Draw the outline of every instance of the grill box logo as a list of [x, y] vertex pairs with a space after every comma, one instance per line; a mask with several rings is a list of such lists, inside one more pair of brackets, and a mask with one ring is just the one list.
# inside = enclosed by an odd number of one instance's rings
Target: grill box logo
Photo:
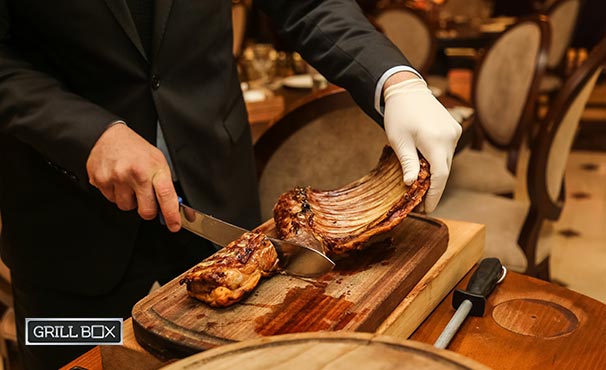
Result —
[[121, 345], [123, 342], [122, 330], [123, 318], [106, 318], [102, 319], [96, 318], [26, 318], [25, 329], [26, 345]]

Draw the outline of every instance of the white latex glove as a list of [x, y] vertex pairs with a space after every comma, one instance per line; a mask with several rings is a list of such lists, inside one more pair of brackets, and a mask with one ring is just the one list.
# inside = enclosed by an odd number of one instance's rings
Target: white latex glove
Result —
[[384, 96], [385, 103], [384, 124], [388, 140], [400, 160], [404, 175], [404, 181], [408, 186], [417, 179], [420, 167], [417, 149], [430, 164], [430, 187], [425, 196], [423, 210], [427, 213], [432, 212], [436, 207], [443, 193], [450, 170], [454, 151], [462, 130], [461, 126], [432, 94], [423, 79], [415, 78], [393, 84], [385, 89]]

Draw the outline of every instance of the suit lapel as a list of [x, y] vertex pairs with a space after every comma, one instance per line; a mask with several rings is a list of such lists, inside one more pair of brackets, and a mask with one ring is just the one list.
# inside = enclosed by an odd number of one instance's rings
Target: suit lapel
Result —
[[[105, 1], [117, 20], [128, 36], [131, 41], [140, 52], [144, 59], [148, 60], [146, 54], [132, 18], [129, 11], [128, 6], [125, 0], [105, 0]], [[157, 0], [157, 2], [162, 2], [162, 0]]]
[[162, 43], [168, 21], [169, 15], [173, 4], [173, 0], [155, 0], [154, 27], [154, 31], [152, 44], [153, 56], [157, 56], [159, 50]]
[[164, 34], [166, 31], [166, 25], [168, 22], [168, 18], [171, 9], [173, 5], [173, 0], [156, 0], [156, 7], [154, 15], [154, 34], [152, 44], [152, 51], [154, 56], [158, 55], [162, 41], [164, 38]]

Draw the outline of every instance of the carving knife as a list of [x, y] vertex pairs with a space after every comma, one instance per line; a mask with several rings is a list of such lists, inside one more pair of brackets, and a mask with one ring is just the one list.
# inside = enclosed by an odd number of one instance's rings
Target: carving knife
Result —
[[500, 262], [498, 258], [485, 258], [481, 262], [468, 283], [466, 290], [458, 289], [454, 291], [452, 305], [457, 310], [434, 344], [435, 348], [445, 349], [452, 339], [465, 319], [469, 315], [483, 317], [487, 298], [494, 289], [496, 285], [502, 282], [506, 275], [507, 270]]
[[[312, 277], [319, 276], [332, 270], [335, 266], [334, 262], [323, 253], [313, 248], [266, 236], [272, 243], [277, 252], [280, 266], [287, 274], [306, 277]], [[179, 210], [181, 217], [181, 223], [183, 228], [216, 244], [222, 247], [226, 246], [231, 242], [237, 239], [248, 230], [236, 226], [196, 210], [183, 204], [181, 198], [179, 198]], [[163, 217], [160, 217], [160, 223], [165, 223]]]

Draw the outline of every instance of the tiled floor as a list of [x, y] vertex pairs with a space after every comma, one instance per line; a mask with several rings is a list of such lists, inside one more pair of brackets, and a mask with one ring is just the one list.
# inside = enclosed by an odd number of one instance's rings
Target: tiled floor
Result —
[[[569, 288], [606, 303], [606, 150], [606, 104], [606, 80], [602, 79], [597, 85], [588, 103], [583, 118], [593, 131], [587, 131], [583, 140], [576, 140], [579, 147], [583, 142], [601, 150], [592, 152], [576, 150], [570, 156], [566, 172], [566, 186], [567, 198], [562, 215], [556, 226], [559, 233], [552, 253], [552, 278], [563, 283]], [[592, 136], [594, 140], [588, 140], [588, 136]]]
[[565, 284], [568, 288], [579, 292], [606, 303], [606, 152], [573, 151], [569, 159], [566, 172], [566, 203], [560, 219], [555, 225], [558, 232], [552, 252], [551, 263], [552, 280]]

